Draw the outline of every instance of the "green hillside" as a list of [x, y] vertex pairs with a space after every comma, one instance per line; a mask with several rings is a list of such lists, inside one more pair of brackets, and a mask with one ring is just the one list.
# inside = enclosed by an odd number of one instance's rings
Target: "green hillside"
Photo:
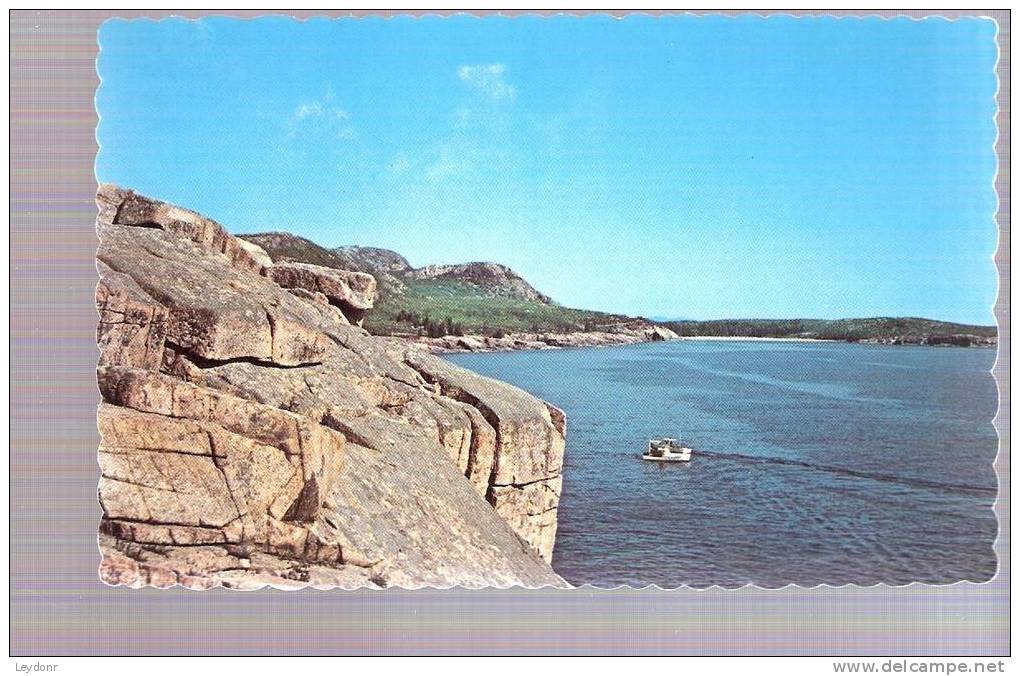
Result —
[[406, 292], [383, 297], [366, 317], [365, 327], [373, 333], [391, 335], [422, 333], [426, 335], [475, 334], [499, 337], [506, 333], [523, 332], [550, 332], [563, 333], [598, 330], [610, 331], [623, 322], [633, 322], [633, 318], [570, 308], [524, 299], [492, 294], [475, 286], [457, 280], [432, 279], [428, 280], [408, 280]]
[[599, 330], [611, 331], [623, 324], [648, 324], [643, 320], [620, 315], [561, 307], [536, 291], [513, 271], [494, 264], [474, 264], [442, 267], [436, 277], [432, 268], [412, 269], [398, 264], [405, 259], [392, 252], [364, 247], [343, 247], [328, 249], [305, 239], [284, 232], [240, 235], [265, 249], [274, 261], [292, 261], [371, 273], [379, 283], [379, 293], [374, 309], [365, 316], [364, 328], [377, 335], [423, 335], [472, 334], [498, 337], [512, 332], [559, 333]]

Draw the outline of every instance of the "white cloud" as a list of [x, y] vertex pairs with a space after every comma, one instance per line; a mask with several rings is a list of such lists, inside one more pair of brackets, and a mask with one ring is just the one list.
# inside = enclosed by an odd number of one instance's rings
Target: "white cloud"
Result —
[[341, 140], [352, 140], [355, 136], [355, 131], [353, 125], [349, 123], [351, 116], [349, 112], [333, 104], [333, 95], [327, 94], [322, 100], [303, 102], [296, 107], [286, 121], [287, 135], [292, 138], [297, 137], [299, 133], [312, 132], [329, 135]]
[[513, 99], [516, 93], [515, 87], [504, 80], [505, 66], [499, 63], [483, 65], [463, 65], [458, 68], [458, 75], [459, 79], [479, 91], [496, 100]]

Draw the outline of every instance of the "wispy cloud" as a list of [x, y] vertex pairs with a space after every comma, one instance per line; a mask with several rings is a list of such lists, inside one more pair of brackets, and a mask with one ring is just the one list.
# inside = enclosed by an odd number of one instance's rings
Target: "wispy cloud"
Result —
[[413, 181], [420, 181], [434, 186], [468, 179], [475, 171], [498, 164], [500, 155], [505, 153], [504, 145], [508, 126], [513, 113], [512, 106], [504, 105], [516, 97], [516, 88], [506, 80], [506, 67], [498, 62], [493, 64], [461, 65], [456, 70], [457, 78], [469, 88], [469, 95], [451, 111], [450, 128], [429, 144], [415, 151], [397, 153], [385, 167], [387, 175]]
[[504, 79], [506, 68], [503, 64], [472, 65], [463, 65], [458, 68], [458, 76], [460, 80], [491, 98], [495, 100], [513, 99], [517, 93], [515, 87]]
[[353, 126], [350, 122], [351, 118], [350, 112], [335, 104], [333, 94], [328, 94], [320, 99], [302, 102], [295, 107], [285, 122], [288, 137], [295, 138], [302, 132], [314, 132], [319, 135], [325, 134], [339, 140], [349, 140], [355, 138], [355, 131]]
[[302, 104], [298, 106], [293, 115], [295, 119], [302, 120], [311, 117], [320, 117], [323, 111], [321, 105], [317, 103], [312, 103], [310, 104]]

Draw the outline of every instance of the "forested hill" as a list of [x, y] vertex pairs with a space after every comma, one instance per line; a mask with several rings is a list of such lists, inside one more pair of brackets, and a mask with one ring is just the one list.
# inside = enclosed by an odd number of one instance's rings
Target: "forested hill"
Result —
[[682, 336], [762, 337], [781, 338], [798, 338], [900, 344], [932, 344], [971, 345], [996, 344], [998, 329], [994, 326], [970, 325], [920, 318], [877, 317], [833, 320], [803, 319], [737, 319], [698, 321], [675, 321], [663, 323]]

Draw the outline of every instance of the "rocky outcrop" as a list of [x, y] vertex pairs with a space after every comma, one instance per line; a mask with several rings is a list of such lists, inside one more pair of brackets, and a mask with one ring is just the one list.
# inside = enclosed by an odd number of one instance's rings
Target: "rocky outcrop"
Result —
[[564, 348], [597, 347], [680, 340], [680, 336], [668, 328], [654, 325], [631, 328], [623, 327], [611, 332], [605, 331], [594, 331], [567, 333], [527, 333], [511, 334], [500, 337], [486, 336], [455, 336], [399, 338], [395, 340], [420, 346], [435, 354], [462, 352], [471, 352], [533, 350]]
[[261, 271], [262, 265], [253, 254], [219, 224], [192, 211], [167, 203], [146, 198], [131, 191], [114, 186], [106, 186], [97, 192], [98, 220], [111, 224], [155, 228], [196, 243], [207, 249], [223, 254], [233, 266], [244, 270]]
[[556, 514], [562, 483], [562, 462], [565, 446], [565, 417], [561, 411], [523, 392], [449, 364], [434, 356], [409, 349], [404, 355], [405, 362], [414, 369], [442, 395], [459, 402], [481, 414], [481, 420], [476, 418], [470, 422], [476, 443], [470, 448], [464, 470], [479, 491], [511, 524], [518, 533], [542, 552], [552, 552], [556, 529]]
[[273, 261], [265, 250], [261, 247], [254, 243], [239, 238], [235, 241], [244, 249], [260, 264], [265, 268], [273, 267]]
[[653, 325], [645, 330], [645, 339], [650, 342], [657, 342], [679, 340], [680, 336], [672, 330], [666, 327]]
[[348, 271], [301, 263], [281, 263], [268, 270], [268, 275], [279, 285], [288, 289], [302, 289], [313, 294], [321, 294], [329, 303], [338, 307], [350, 322], [360, 325], [366, 311], [373, 306], [376, 290], [376, 280], [371, 274]]
[[371, 307], [375, 287], [369, 275], [268, 260], [209, 219], [111, 185], [99, 190], [98, 382], [103, 402], [99, 411], [102, 578], [112, 584], [258, 587], [267, 584], [288, 587], [564, 585], [551, 568], [565, 437], [563, 413], [518, 389], [455, 367], [414, 346], [375, 339], [351, 322]]

